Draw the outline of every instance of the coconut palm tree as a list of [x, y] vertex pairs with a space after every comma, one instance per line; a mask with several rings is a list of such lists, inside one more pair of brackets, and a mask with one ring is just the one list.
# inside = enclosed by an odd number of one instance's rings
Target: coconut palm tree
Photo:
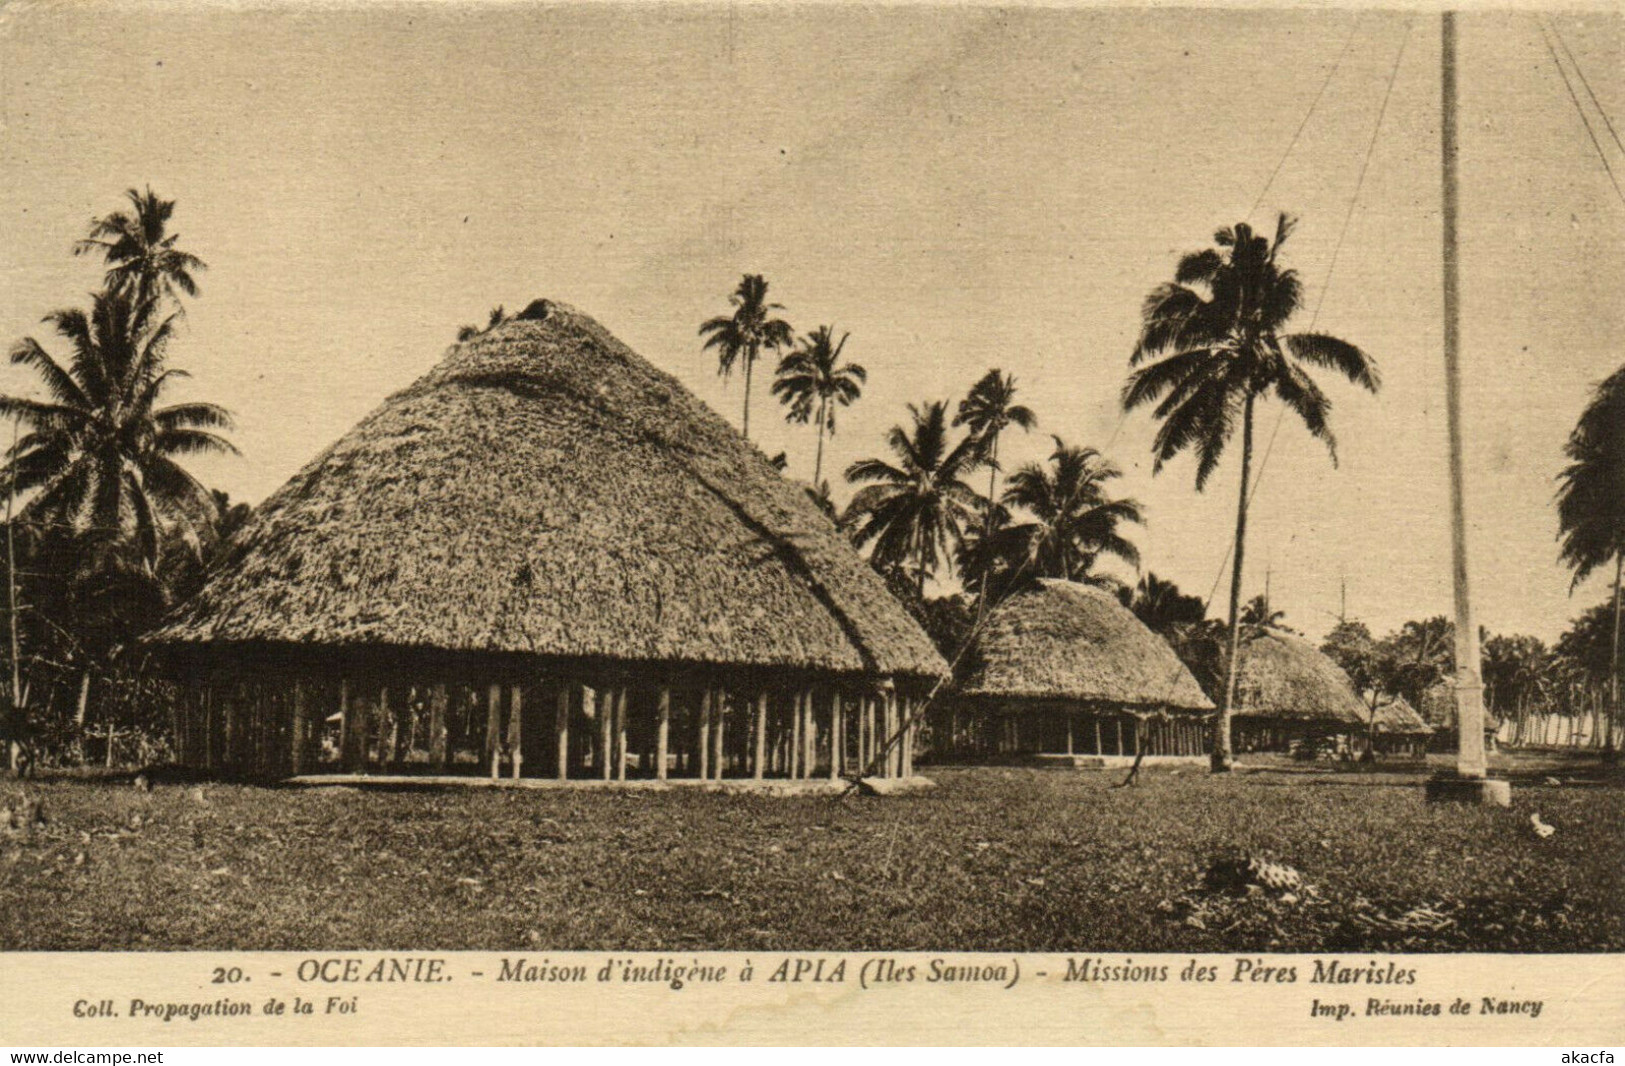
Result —
[[[1036, 416], [1028, 407], [1015, 403], [1015, 378], [994, 367], [974, 384], [965, 399], [960, 402], [953, 425], [966, 425], [979, 444], [983, 460], [989, 469], [988, 509], [984, 517], [983, 541], [991, 547], [993, 543], [994, 503], [998, 498], [997, 478], [1000, 471], [998, 452], [1000, 438], [1005, 429], [1013, 425], [1025, 431], [1031, 431], [1037, 424]], [[985, 601], [987, 597], [986, 580], [992, 568], [984, 568], [980, 599]], [[980, 611], [986, 604], [979, 604]]]
[[1118, 531], [1122, 523], [1144, 524], [1142, 505], [1132, 499], [1111, 499], [1107, 485], [1122, 473], [1094, 449], [1066, 444], [1059, 436], [1053, 436], [1054, 448], [1046, 465], [1027, 463], [1012, 474], [1002, 501], [1025, 510], [1032, 520], [1011, 526], [1010, 535], [1024, 542], [1034, 576], [1099, 583], [1093, 567], [1101, 555], [1111, 555], [1138, 567], [1139, 550]]
[[850, 464], [844, 475], [849, 483], [869, 483], [855, 494], [842, 518], [858, 548], [874, 541], [871, 562], [883, 572], [895, 572], [912, 567], [916, 596], [923, 599], [925, 581], [961, 538], [965, 522], [973, 517], [983, 501], [963, 478], [978, 462], [978, 444], [972, 436], [952, 441], [944, 401], [934, 401], [921, 408], [910, 403], [911, 427], [893, 426], [886, 439], [896, 464], [875, 457]]
[[1229, 660], [1220, 711], [1215, 720], [1212, 765], [1216, 773], [1231, 766], [1230, 725], [1241, 636], [1240, 607], [1255, 407], [1270, 392], [1298, 416], [1312, 436], [1324, 442], [1336, 462], [1335, 440], [1328, 421], [1332, 403], [1310, 374], [1311, 367], [1331, 371], [1374, 393], [1380, 385], [1375, 362], [1355, 345], [1327, 334], [1282, 332], [1304, 300], [1298, 273], [1280, 266], [1279, 253], [1295, 223], [1284, 213], [1278, 218], [1274, 240], [1255, 234], [1245, 222], [1216, 233], [1214, 247], [1182, 257], [1173, 282], [1156, 288], [1144, 303], [1142, 333], [1129, 361], [1132, 371], [1121, 398], [1125, 411], [1152, 404], [1161, 423], [1153, 443], [1154, 473], [1187, 448], [1197, 455], [1196, 488], [1204, 489], [1239, 421], [1242, 433], [1241, 471], [1229, 606]]
[[177, 202], [160, 198], [149, 186], [144, 192], [131, 188], [125, 194], [130, 206], [93, 220], [86, 238], [74, 244], [74, 255], [100, 254], [108, 268], [105, 279], [107, 290], [130, 289], [135, 302], [162, 297], [179, 300], [179, 293], [194, 298], [199, 290], [194, 276], [208, 268], [200, 258], [175, 247], [180, 235], [167, 232]]
[[1278, 628], [1284, 623], [1286, 615], [1283, 610], [1273, 610], [1267, 594], [1258, 594], [1243, 607], [1241, 617], [1242, 625]]
[[178, 528], [196, 551], [211, 535], [218, 516], [212, 495], [176, 461], [183, 455], [237, 452], [217, 431], [231, 428], [231, 415], [215, 404], [194, 402], [158, 407], [164, 391], [187, 373], [165, 366], [165, 351], [176, 316], [159, 317], [156, 297], [137, 298], [138, 284], [95, 295], [90, 312], [64, 309], [45, 317], [72, 350], [64, 363], [29, 336], [12, 348], [11, 363], [35, 370], [44, 386], [47, 400], [0, 395], [0, 415], [19, 419], [25, 431], [8, 453], [0, 474], [8, 492], [31, 497], [18, 516], [22, 524], [43, 526], [55, 535], [87, 539], [93, 555], [127, 545], [150, 573], [154, 569], [163, 535]]
[[1597, 568], [1614, 562], [1612, 639], [1609, 672], [1610, 718], [1620, 717], [1620, 676], [1621, 580], [1625, 565], [1625, 442], [1625, 367], [1620, 368], [1596, 386], [1589, 404], [1582, 413], [1563, 450], [1570, 463], [1561, 473], [1558, 502], [1562, 559], [1572, 570], [1571, 591]]
[[711, 318], [700, 326], [698, 334], [707, 338], [702, 350], [716, 349], [718, 356], [719, 373], [725, 378], [729, 377], [736, 362], [743, 362], [745, 377], [745, 390], [742, 432], [749, 439], [749, 413], [753, 365], [763, 350], [777, 350], [792, 344], [793, 334], [788, 322], [774, 316], [774, 312], [783, 310], [782, 305], [767, 301], [768, 283], [761, 274], [746, 274], [729, 298], [734, 309], [731, 315]]
[[836, 408], [850, 405], [858, 399], [867, 380], [866, 368], [854, 363], [840, 364], [840, 358], [849, 334], [844, 333], [838, 342], [832, 342], [832, 328], [824, 324], [805, 337], [797, 348], [784, 356], [778, 366], [771, 392], [788, 406], [787, 421], [804, 424], [816, 415], [817, 441], [813, 486], [816, 493], [822, 484], [821, 465], [825, 432], [834, 435]]
[[1160, 577], [1153, 572], [1147, 572], [1140, 579], [1127, 603], [1135, 615], [1149, 628], [1160, 633], [1167, 634], [1180, 627], [1200, 623], [1205, 619], [1206, 606], [1201, 597], [1182, 592], [1175, 582]]

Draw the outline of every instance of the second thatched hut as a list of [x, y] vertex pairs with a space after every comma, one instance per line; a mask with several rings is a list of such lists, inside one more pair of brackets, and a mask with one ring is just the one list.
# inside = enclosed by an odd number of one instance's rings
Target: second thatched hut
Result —
[[1110, 593], [1092, 586], [1059, 580], [1040, 580], [992, 609], [966, 655], [965, 666], [951, 696], [933, 718], [933, 753], [960, 756], [1110, 757], [1200, 755], [1207, 748], [1204, 718], [1214, 707], [1169, 645], [1144, 625]]
[[[1353, 737], [1365, 733], [1368, 712], [1343, 669], [1303, 638], [1275, 627], [1247, 626], [1242, 631], [1231, 730], [1232, 746], [1237, 753], [1301, 751], [1320, 744], [1346, 748]], [[1219, 700], [1224, 682], [1227, 644], [1218, 638], [1186, 644], [1185, 657], [1210, 694]]]

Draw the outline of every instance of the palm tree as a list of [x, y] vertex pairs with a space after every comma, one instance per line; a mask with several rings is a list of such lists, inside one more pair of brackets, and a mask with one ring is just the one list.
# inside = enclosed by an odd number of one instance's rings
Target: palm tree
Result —
[[782, 305], [766, 301], [768, 283], [761, 274], [744, 275], [730, 299], [734, 309], [732, 315], [710, 318], [699, 327], [699, 334], [707, 338], [702, 350], [717, 349], [720, 374], [727, 379], [737, 361], [743, 361], [745, 376], [745, 390], [742, 433], [749, 439], [749, 410], [753, 366], [763, 349], [776, 350], [792, 344], [793, 336], [790, 324], [772, 314], [783, 309]]
[[163, 535], [179, 528], [196, 551], [210, 538], [218, 517], [212, 495], [176, 461], [179, 456], [237, 451], [215, 431], [231, 428], [231, 415], [215, 404], [195, 402], [159, 407], [164, 390], [187, 373], [165, 366], [165, 351], [176, 315], [158, 318], [156, 297], [136, 298], [136, 285], [94, 295], [90, 314], [77, 310], [56, 311], [44, 318], [72, 348], [66, 366], [30, 336], [12, 348], [11, 362], [37, 371], [49, 398], [45, 400], [0, 395], [0, 416], [16, 417], [27, 429], [8, 453], [0, 474], [9, 493], [33, 495], [18, 517], [24, 525], [43, 525], [55, 534], [88, 539], [87, 549], [98, 555], [119, 545], [130, 546], [150, 574], [155, 565]]
[[[999, 472], [998, 448], [1001, 435], [1011, 424], [1029, 432], [1038, 422], [1030, 408], [1014, 403], [1016, 390], [1014, 377], [993, 368], [974, 384], [964, 400], [960, 401], [953, 425], [966, 425], [978, 442], [983, 458], [989, 469], [988, 509], [984, 519], [983, 539], [990, 547], [993, 543], [994, 502], [998, 499], [997, 477]], [[987, 599], [986, 581], [990, 571], [989, 567], [983, 571], [980, 601]], [[985, 603], [979, 603], [979, 611], [985, 607]]]
[[893, 426], [886, 438], [897, 465], [873, 457], [855, 462], [844, 472], [848, 483], [871, 483], [856, 493], [842, 518], [858, 548], [874, 541], [871, 560], [883, 573], [913, 566], [916, 597], [923, 599], [925, 581], [961, 538], [965, 521], [974, 516], [982, 500], [963, 478], [978, 463], [978, 445], [973, 437], [951, 441], [945, 401], [934, 401], [922, 408], [909, 404], [912, 427]]
[[1069, 445], [1056, 435], [1047, 466], [1029, 462], [1011, 474], [1003, 502], [1025, 509], [1033, 520], [1011, 526], [1010, 534], [1024, 541], [1034, 575], [1076, 581], [1098, 581], [1092, 570], [1101, 555], [1113, 555], [1137, 567], [1139, 563], [1138, 549], [1117, 531], [1121, 523], [1144, 524], [1142, 505], [1132, 499], [1112, 500], [1107, 490], [1108, 483], [1120, 477], [1122, 473], [1092, 448]]
[[1206, 604], [1199, 596], [1183, 593], [1175, 582], [1161, 578], [1153, 572], [1147, 572], [1140, 579], [1127, 604], [1143, 624], [1157, 632], [1166, 634], [1178, 628], [1202, 622], [1205, 618]]
[[200, 258], [175, 247], [180, 235], [166, 232], [177, 202], [160, 198], [149, 186], [144, 192], [131, 188], [125, 194], [131, 207], [92, 220], [87, 237], [74, 245], [74, 255], [100, 254], [108, 267], [104, 282], [109, 291], [130, 289], [135, 302], [163, 297], [179, 300], [180, 293], [193, 298], [198, 292], [195, 275], [208, 268]]
[[1596, 386], [1590, 403], [1581, 415], [1563, 451], [1570, 462], [1560, 476], [1558, 504], [1562, 561], [1569, 565], [1573, 574], [1570, 592], [1599, 566], [1614, 561], [1612, 644], [1609, 669], [1610, 717], [1616, 720], [1620, 714], [1620, 677], [1621, 579], [1625, 564], [1625, 431], [1625, 366]]
[[1245, 222], [1215, 234], [1216, 247], [1183, 256], [1177, 267], [1174, 281], [1156, 288], [1144, 303], [1142, 334], [1129, 362], [1134, 369], [1121, 397], [1125, 411], [1153, 403], [1160, 426], [1153, 444], [1154, 472], [1187, 448], [1197, 453], [1196, 488], [1203, 490], [1240, 418], [1242, 431], [1241, 471], [1229, 606], [1229, 662], [1220, 713], [1215, 720], [1212, 765], [1216, 773], [1231, 768], [1230, 725], [1240, 645], [1240, 607], [1255, 405], [1270, 391], [1301, 419], [1312, 436], [1325, 442], [1336, 465], [1335, 439], [1328, 423], [1331, 402], [1308, 372], [1311, 367], [1333, 371], [1373, 393], [1380, 387], [1375, 362], [1352, 343], [1322, 333], [1280, 333], [1304, 300], [1298, 273], [1281, 267], [1277, 257], [1295, 222], [1282, 213], [1273, 240], [1255, 234]]
[[1266, 594], [1258, 594], [1242, 608], [1241, 623], [1246, 626], [1279, 628], [1284, 622], [1286, 616], [1284, 611], [1272, 610], [1270, 602]]
[[803, 424], [815, 415], [818, 433], [813, 486], [816, 492], [822, 484], [821, 465], [825, 432], [834, 435], [836, 407], [848, 406], [860, 397], [868, 376], [864, 367], [850, 362], [843, 366], [838, 364], [849, 334], [844, 333], [838, 343], [832, 343], [832, 327], [820, 326], [793, 351], [785, 355], [779, 364], [771, 392], [788, 405], [787, 420]]

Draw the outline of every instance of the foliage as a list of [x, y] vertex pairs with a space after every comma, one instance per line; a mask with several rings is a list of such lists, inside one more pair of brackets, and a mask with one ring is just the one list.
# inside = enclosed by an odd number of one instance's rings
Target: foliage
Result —
[[1124, 590], [1121, 598], [1147, 627], [1165, 636], [1182, 628], [1201, 624], [1205, 620], [1206, 604], [1200, 597], [1183, 593], [1175, 583], [1148, 571], [1142, 576], [1133, 590]]
[[129, 188], [125, 195], [131, 207], [92, 220], [87, 237], [74, 244], [74, 255], [99, 255], [107, 269], [104, 278], [105, 291], [123, 293], [135, 303], [170, 299], [178, 305], [180, 296], [195, 297], [199, 294], [195, 276], [208, 268], [200, 258], [175, 246], [180, 236], [168, 230], [177, 202], [159, 197], [149, 186], [144, 192]]
[[849, 362], [843, 366], [839, 361], [849, 335], [844, 333], [838, 342], [832, 341], [832, 328], [824, 324], [804, 338], [799, 346], [781, 359], [771, 391], [788, 407], [787, 421], [804, 424], [813, 419], [817, 428], [817, 447], [813, 483], [815, 490], [822, 486], [821, 470], [824, 435], [836, 432], [836, 408], [848, 406], [858, 399], [867, 380], [867, 372], [863, 366]]
[[1035, 576], [1088, 582], [1098, 580], [1093, 568], [1102, 556], [1113, 556], [1136, 568], [1140, 560], [1138, 549], [1119, 532], [1120, 525], [1144, 523], [1143, 507], [1134, 499], [1113, 499], [1107, 489], [1122, 473], [1093, 448], [1073, 446], [1056, 436], [1047, 465], [1028, 462], [1011, 475], [1003, 502], [1023, 509], [1030, 519], [1010, 526], [1010, 537], [1023, 545]]
[[847, 482], [864, 485], [850, 501], [842, 520], [859, 549], [873, 542], [871, 561], [881, 573], [908, 571], [919, 599], [923, 599], [924, 583], [960, 542], [965, 527], [979, 509], [980, 498], [963, 478], [980, 461], [976, 438], [952, 439], [947, 421], [945, 401], [934, 401], [920, 407], [909, 404], [910, 427], [893, 426], [885, 438], [895, 462], [874, 458], [856, 461], [845, 471]]
[[761, 274], [746, 274], [729, 298], [734, 310], [731, 315], [714, 317], [701, 324], [699, 334], [706, 339], [702, 350], [717, 351], [719, 373], [725, 378], [729, 377], [736, 363], [743, 363], [746, 380], [742, 432], [749, 438], [749, 408], [752, 370], [763, 350], [777, 350], [788, 346], [794, 341], [790, 324], [774, 314], [784, 307], [767, 300], [768, 283]]
[[1563, 450], [1570, 463], [1560, 475], [1558, 507], [1562, 561], [1571, 567], [1575, 587], [1596, 568], [1616, 559], [1625, 547], [1625, 470], [1625, 367], [1620, 368], [1596, 386], [1589, 404], [1582, 413]]

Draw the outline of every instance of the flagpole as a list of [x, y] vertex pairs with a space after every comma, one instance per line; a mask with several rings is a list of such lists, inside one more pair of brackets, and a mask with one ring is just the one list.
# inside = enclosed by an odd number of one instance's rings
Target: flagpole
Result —
[[1429, 791], [1441, 798], [1461, 798], [1506, 805], [1511, 800], [1507, 782], [1488, 780], [1483, 724], [1484, 716], [1479, 634], [1472, 616], [1468, 566], [1463, 459], [1460, 366], [1460, 295], [1458, 245], [1458, 196], [1457, 45], [1455, 12], [1446, 10], [1441, 17], [1441, 141], [1443, 225], [1443, 344], [1446, 378], [1456, 662], [1453, 690], [1458, 751], [1454, 780], [1434, 780]]

